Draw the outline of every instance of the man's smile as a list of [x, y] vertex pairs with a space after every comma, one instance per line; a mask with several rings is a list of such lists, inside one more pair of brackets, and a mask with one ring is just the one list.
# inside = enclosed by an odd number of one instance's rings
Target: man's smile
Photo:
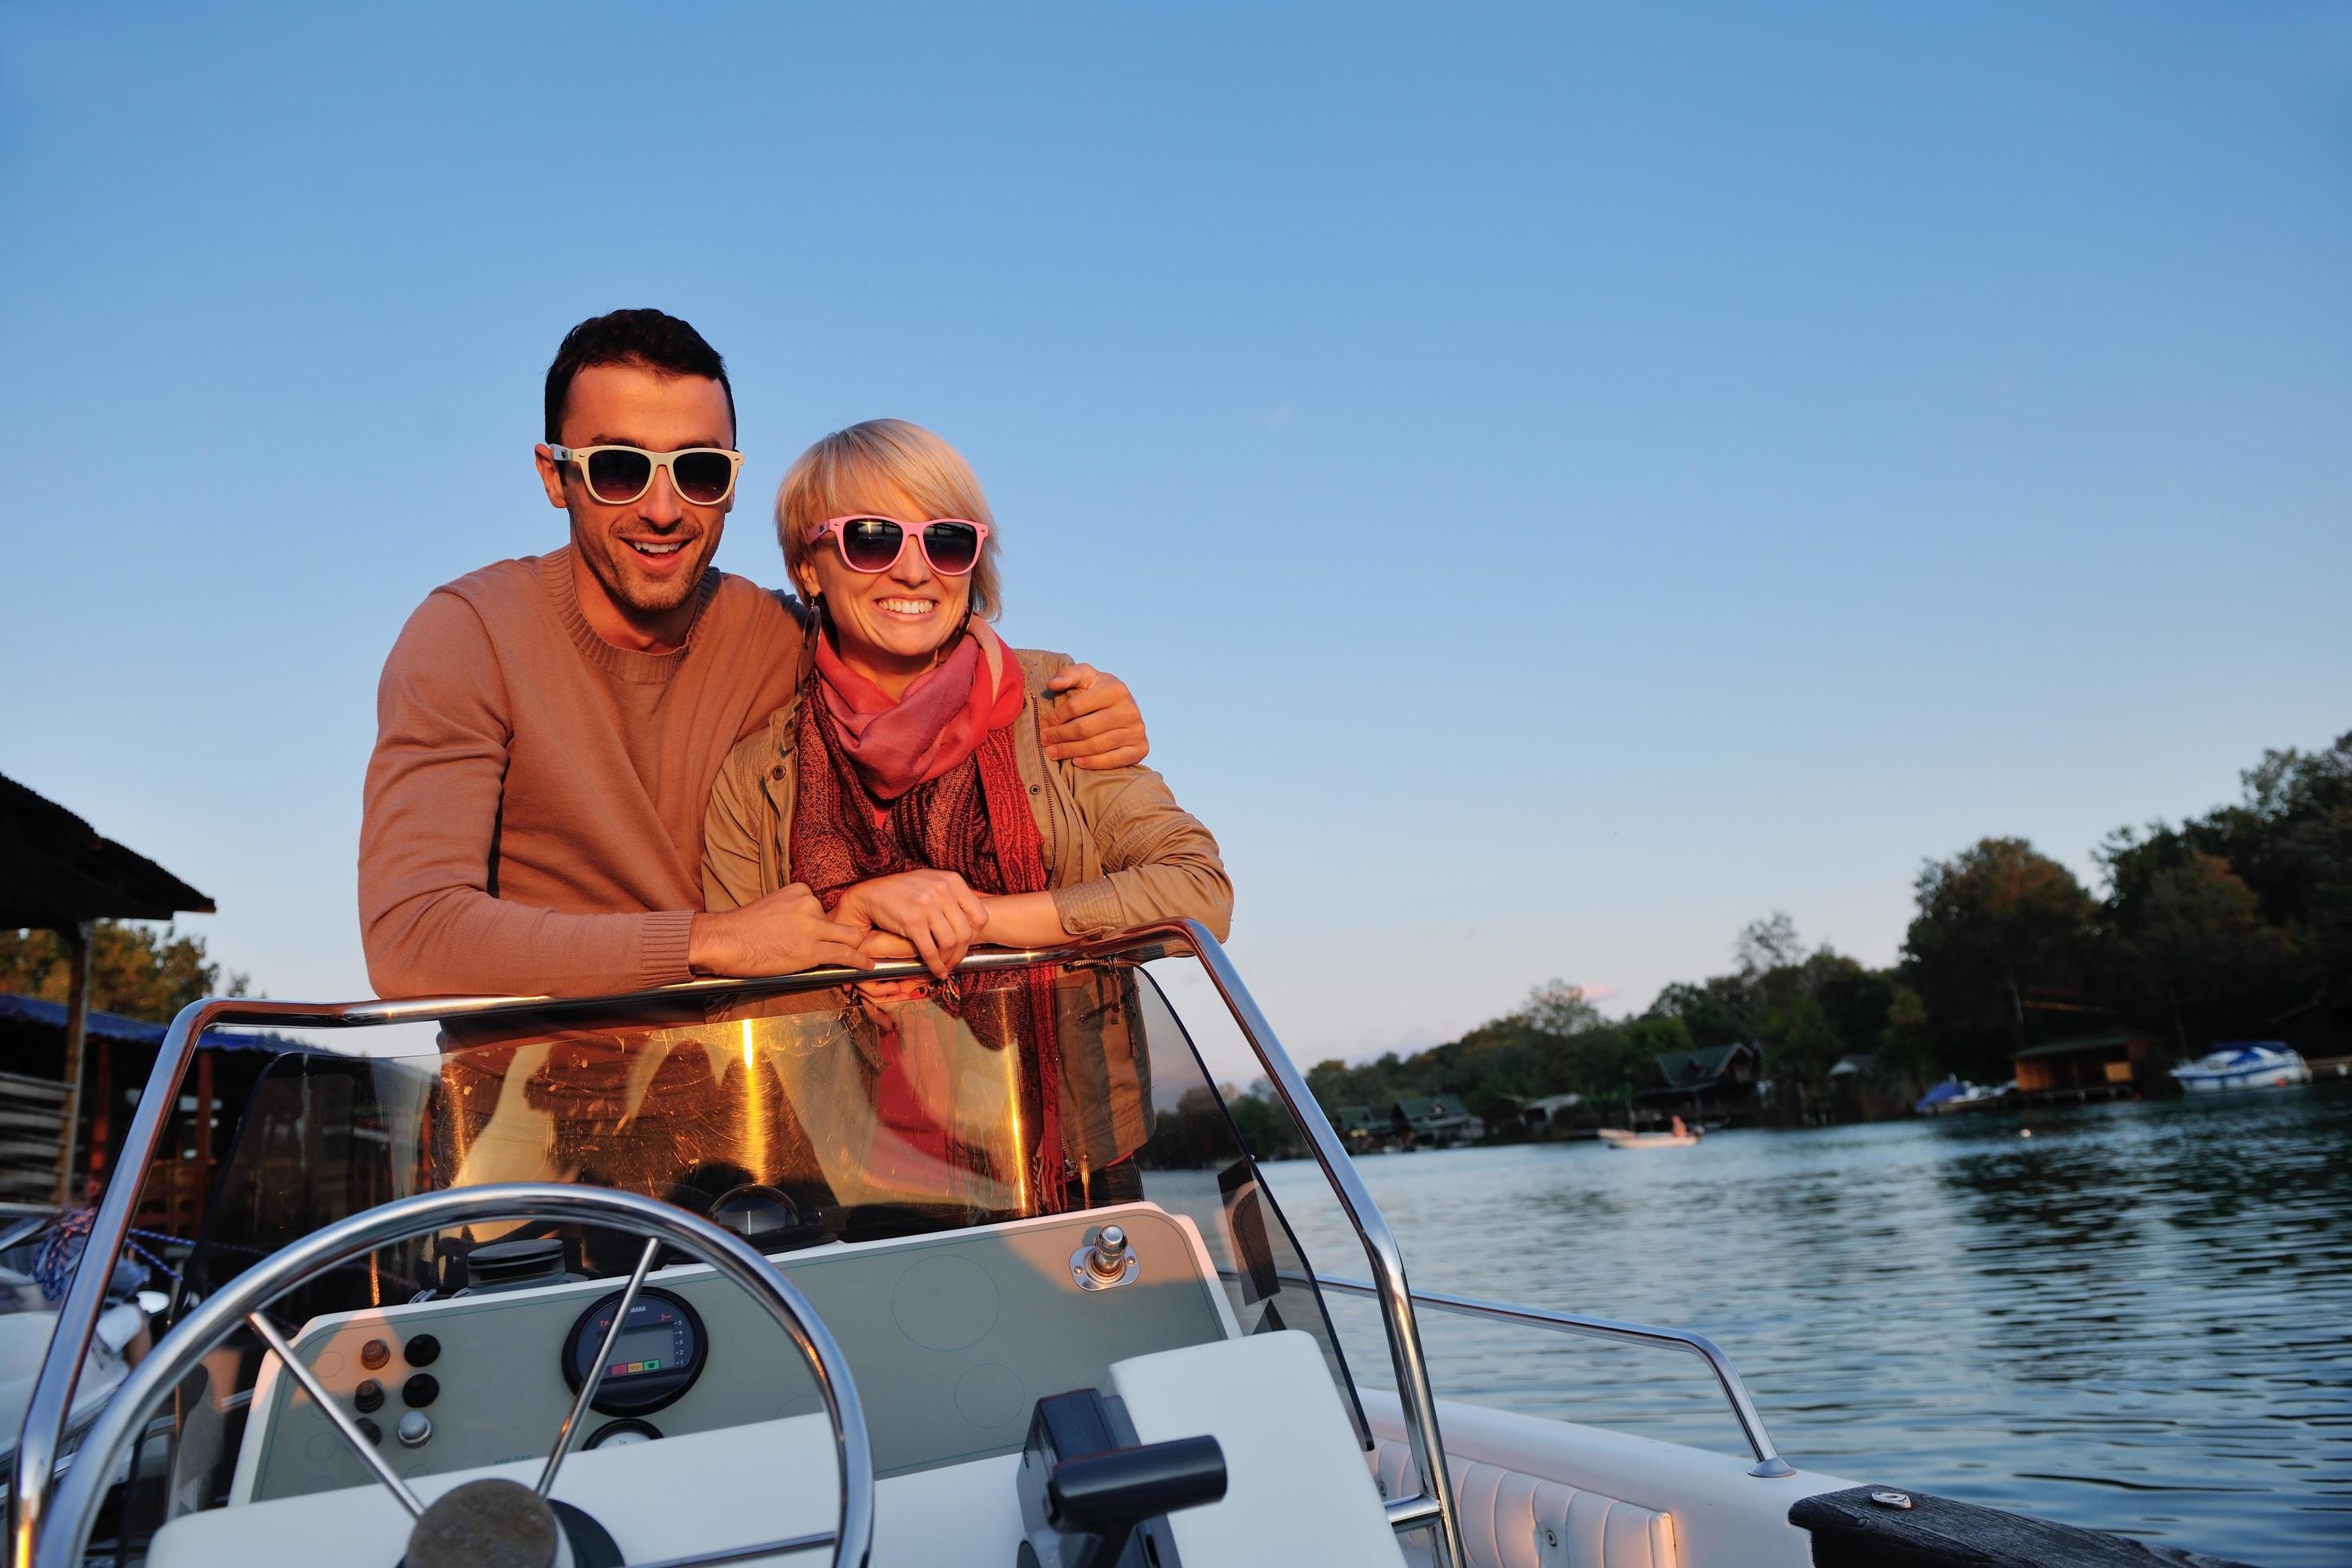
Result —
[[666, 571], [673, 567], [683, 553], [696, 542], [696, 535], [681, 535], [665, 538], [623, 538], [621, 542], [629, 547], [643, 563], [657, 571]]

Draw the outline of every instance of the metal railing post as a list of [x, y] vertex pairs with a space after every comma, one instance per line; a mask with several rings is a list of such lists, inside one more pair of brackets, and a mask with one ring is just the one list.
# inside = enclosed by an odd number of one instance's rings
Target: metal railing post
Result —
[[1358, 1174], [1339, 1136], [1217, 942], [1198, 921], [1184, 921], [1166, 929], [1181, 933], [1207, 971], [1293, 1119], [1307, 1134], [1310, 1146], [1359, 1237], [1371, 1268], [1391, 1357], [1411, 1452], [1433, 1510], [1424, 1516], [1415, 1498], [1391, 1502], [1391, 1521], [1401, 1529], [1433, 1524], [1444, 1560], [1455, 1568], [1467, 1568], [1452, 1482], [1437, 1420], [1434, 1400], [1400, 1249], [1390, 1227]]
[[207, 999], [184, 1007], [167, 1030], [75, 1270], [28, 1405], [16, 1452], [8, 1501], [8, 1562], [12, 1568], [32, 1568], [34, 1549], [53, 1489], [53, 1479], [70, 1412], [72, 1396], [104, 1306], [105, 1290], [128, 1234], [147, 1165], [177, 1100], [179, 1085], [206, 1021], [227, 1005]]

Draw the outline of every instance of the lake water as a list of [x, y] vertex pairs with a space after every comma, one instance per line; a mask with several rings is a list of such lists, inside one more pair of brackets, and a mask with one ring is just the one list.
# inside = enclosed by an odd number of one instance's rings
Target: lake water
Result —
[[[2328, 1086], [2227, 1097], [1789, 1131], [1726, 1131], [1690, 1150], [1625, 1152], [1586, 1142], [1367, 1157], [1359, 1167], [1400, 1238], [1414, 1285], [1593, 1315], [1697, 1329], [1739, 1364], [1779, 1449], [1800, 1467], [1979, 1502], [2285, 1568], [2352, 1563], [2352, 1094]], [[1421, 1321], [1439, 1394], [1746, 1454], [1729, 1412], [1696, 1359], [1424, 1313]], [[1320, 1269], [1363, 1279], [1361, 1254], [1310, 1165], [1270, 1165], [1268, 1181]], [[1332, 1310], [1360, 1379], [1391, 1383], [1372, 1307], [1333, 1298]]]

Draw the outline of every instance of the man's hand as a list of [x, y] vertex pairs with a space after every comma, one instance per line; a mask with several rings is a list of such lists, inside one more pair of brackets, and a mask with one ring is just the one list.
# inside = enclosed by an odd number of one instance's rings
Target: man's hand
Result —
[[689, 931], [688, 965], [698, 973], [741, 977], [793, 973], [828, 963], [869, 970], [875, 962], [858, 949], [865, 928], [831, 918], [807, 886], [795, 883], [730, 912], [697, 914]]
[[987, 910], [982, 899], [954, 872], [919, 868], [877, 879], [851, 887], [836, 907], [836, 918], [861, 928], [874, 927], [907, 939], [933, 974], [944, 978], [961, 959], [988, 921]]
[[1081, 662], [1064, 668], [1047, 681], [1047, 689], [1061, 694], [1047, 709], [1041, 734], [1048, 759], [1071, 761], [1077, 767], [1105, 771], [1141, 763], [1150, 749], [1142, 717], [1125, 682]]

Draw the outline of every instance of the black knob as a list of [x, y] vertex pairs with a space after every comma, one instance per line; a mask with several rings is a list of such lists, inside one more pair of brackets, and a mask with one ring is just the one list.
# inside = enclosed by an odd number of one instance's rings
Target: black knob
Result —
[[365, 1415], [357, 1418], [354, 1424], [362, 1435], [373, 1447], [381, 1444], [382, 1431], [378, 1425]]
[[420, 1408], [429, 1405], [438, 1397], [438, 1381], [430, 1374], [419, 1373], [410, 1377], [403, 1385], [402, 1395], [404, 1403], [412, 1408]]
[[364, 1343], [360, 1352], [360, 1359], [363, 1366], [372, 1371], [383, 1368], [391, 1357], [389, 1348], [383, 1341], [379, 1339], [371, 1339]]
[[404, 1348], [405, 1358], [409, 1364], [420, 1368], [431, 1365], [437, 1360], [442, 1348], [436, 1337], [430, 1334], [420, 1334], [409, 1340]]
[[384, 1393], [381, 1383], [372, 1378], [359, 1384], [353, 1393], [353, 1401], [356, 1407], [362, 1413], [374, 1412], [384, 1404]]

